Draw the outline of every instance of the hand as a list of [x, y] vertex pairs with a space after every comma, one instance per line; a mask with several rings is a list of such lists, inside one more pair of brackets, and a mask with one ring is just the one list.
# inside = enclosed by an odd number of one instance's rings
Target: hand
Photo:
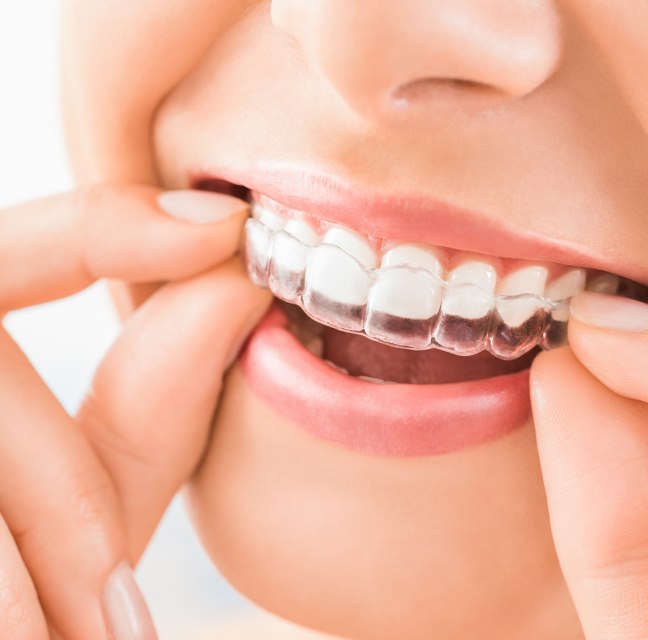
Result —
[[271, 297], [249, 283], [236, 252], [248, 205], [230, 196], [193, 192], [160, 193], [147, 187], [100, 186], [19, 206], [0, 213], [0, 313], [71, 294], [104, 277], [139, 283], [162, 283], [126, 322], [122, 332], [101, 364], [87, 398], [76, 419], [67, 415], [4, 329], [0, 330], [0, 639], [48, 640], [49, 631], [68, 640], [135, 640], [156, 637], [130, 568], [140, 555], [167, 504], [197, 464], [206, 443], [223, 376], [244, 337], [263, 314]]
[[572, 301], [572, 318], [569, 324], [569, 347], [538, 355], [532, 366], [531, 383], [535, 426], [555, 545], [564, 575], [579, 615], [587, 640], [636, 640], [648, 638], [648, 306], [640, 302], [585, 292]]

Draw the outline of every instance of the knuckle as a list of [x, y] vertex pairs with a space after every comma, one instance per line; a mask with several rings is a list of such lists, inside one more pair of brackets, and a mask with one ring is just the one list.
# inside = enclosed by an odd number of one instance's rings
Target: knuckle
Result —
[[103, 473], [82, 473], [72, 477], [68, 499], [72, 514], [75, 518], [78, 525], [94, 530], [103, 531], [112, 509], [116, 504], [116, 497], [114, 488], [107, 474]]
[[118, 512], [117, 498], [112, 484], [105, 473], [103, 478], [86, 472], [69, 475], [58, 488], [65, 497], [64, 504], [60, 500], [50, 504], [40, 519], [23, 524], [21, 528], [15, 528], [13, 534], [18, 546], [30, 559], [38, 564], [43, 561], [50, 549], [48, 541], [53, 535], [62, 539], [68, 538], [70, 532], [74, 531], [73, 539], [77, 541], [79, 553], [90, 550], [97, 552], [103, 549], [111, 549], [110, 545], [114, 538], [113, 522], [114, 514]]

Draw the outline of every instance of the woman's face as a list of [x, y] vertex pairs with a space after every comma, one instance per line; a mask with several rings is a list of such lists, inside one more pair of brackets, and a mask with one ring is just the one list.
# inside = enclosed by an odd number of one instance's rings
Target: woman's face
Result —
[[[546, 265], [549, 281], [570, 267], [587, 267], [648, 283], [648, 84], [644, 78], [648, 63], [648, 6], [638, 2], [436, 0], [376, 1], [322, 0], [141, 0], [136, 3], [64, 3], [64, 74], [67, 122], [74, 166], [81, 180], [157, 181], [169, 188], [199, 186], [220, 189], [228, 182], [259, 190], [274, 199], [366, 235], [439, 247], [446, 269], [466, 261], [462, 251], [485, 253], [502, 278], [522, 266]], [[536, 452], [525, 370], [494, 380], [493, 374], [528, 367], [528, 361], [506, 365], [490, 356], [432, 356], [423, 365], [411, 365], [412, 352], [374, 347], [375, 342], [330, 331], [324, 341], [329, 360], [374, 377], [456, 385], [380, 385], [335, 371], [290, 338], [280, 311], [268, 327], [253, 337], [243, 359], [228, 375], [210, 446], [190, 489], [192, 509], [206, 549], [233, 585], [261, 605], [282, 616], [335, 635], [375, 640], [439, 637], [575, 637], [578, 628], [554, 553]]]

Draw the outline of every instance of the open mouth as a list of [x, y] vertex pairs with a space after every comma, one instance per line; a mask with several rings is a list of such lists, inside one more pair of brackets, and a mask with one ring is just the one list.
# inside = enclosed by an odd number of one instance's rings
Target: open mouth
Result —
[[[641, 299], [648, 297], [648, 287], [608, 272], [546, 261], [505, 258], [361, 233], [354, 228], [285, 206], [269, 197], [222, 180], [211, 179], [194, 184], [196, 188], [233, 194], [251, 201], [252, 217], [247, 221], [245, 254], [250, 276], [260, 286], [269, 287], [277, 299], [271, 318], [252, 338], [245, 359], [249, 379], [256, 382], [258, 392], [275, 402], [285, 392], [290, 396], [282, 407], [295, 421], [308, 423], [312, 432], [345, 445], [378, 454], [421, 455], [444, 452], [486, 440], [522, 424], [529, 417], [528, 370], [537, 352], [565, 344], [570, 298], [585, 289]], [[364, 425], [354, 431], [337, 426], [341, 421]], [[403, 409], [402, 402], [419, 403], [409, 414]], [[336, 407], [320, 397], [327, 394], [338, 399]], [[301, 380], [287, 384], [292, 373]], [[250, 351], [257, 361], [252, 368]]]

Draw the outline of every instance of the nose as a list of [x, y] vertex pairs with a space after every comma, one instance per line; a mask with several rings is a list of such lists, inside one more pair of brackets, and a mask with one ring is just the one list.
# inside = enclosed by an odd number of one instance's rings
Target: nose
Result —
[[275, 26], [289, 34], [298, 43], [308, 64], [324, 76], [343, 99], [354, 111], [367, 116], [398, 109], [434, 107], [440, 96], [450, 97], [453, 107], [463, 104], [492, 104], [493, 97], [500, 101], [526, 96], [537, 89], [550, 78], [557, 66], [561, 55], [559, 17], [551, 0], [272, 0], [272, 19]]

